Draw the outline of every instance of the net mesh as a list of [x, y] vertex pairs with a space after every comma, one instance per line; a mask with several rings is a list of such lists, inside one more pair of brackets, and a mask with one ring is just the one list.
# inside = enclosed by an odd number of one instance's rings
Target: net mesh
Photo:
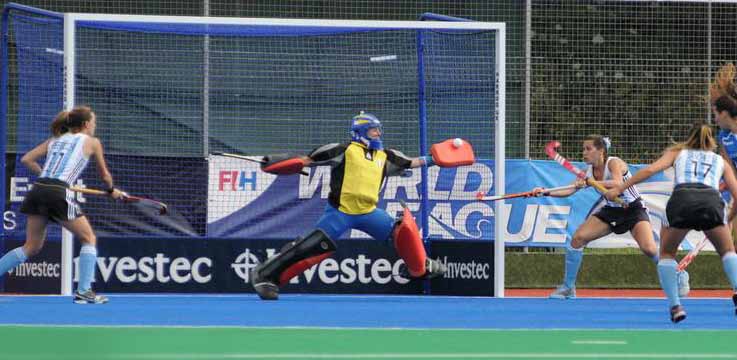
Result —
[[[478, 159], [494, 159], [493, 126], [496, 116], [495, 32], [491, 31], [422, 30], [386, 30], [351, 28], [327, 31], [315, 26], [302, 29], [272, 27], [226, 26], [190, 26], [86, 21], [77, 26], [75, 56], [75, 104], [91, 104], [98, 118], [96, 135], [101, 139], [116, 186], [132, 194], [163, 201], [169, 205], [170, 214], [165, 217], [101, 197], [83, 197], [85, 211], [96, 214], [90, 219], [99, 236], [233, 236], [263, 238], [273, 235], [288, 238], [301, 235], [305, 228], [293, 225], [287, 233], [278, 219], [299, 209], [307, 227], [321, 216], [322, 208], [309, 202], [310, 194], [327, 192], [327, 177], [277, 179], [274, 187], [286, 193], [295, 188], [304, 189], [304, 204], [295, 204], [292, 198], [271, 197], [262, 214], [256, 195], [276, 179], [257, 172], [257, 164], [237, 159], [212, 158], [211, 154], [223, 152], [257, 156], [285, 152], [305, 153], [324, 144], [349, 142], [350, 119], [361, 110], [377, 114], [384, 125], [384, 143], [412, 157], [427, 153], [430, 144], [452, 137], [462, 137], [474, 144]], [[18, 117], [18, 150], [20, 155], [46, 138], [49, 120], [63, 106], [57, 93], [57, 103], [29, 105], [28, 109], [44, 108], [33, 122]], [[61, 45], [35, 47], [35, 52], [55, 59], [55, 71], [45, 71], [37, 66], [18, 74], [18, 84], [58, 82], [61, 91], [63, 62]], [[81, 177], [87, 187], [104, 188], [93, 163]], [[25, 48], [25, 33], [35, 31], [18, 28], [15, 44]], [[208, 223], [224, 220], [218, 231], [209, 231]], [[248, 208], [248, 218], [232, 215], [235, 210]], [[28, 97], [39, 97], [19, 91], [20, 105]], [[425, 105], [426, 117], [421, 118], [420, 105]], [[52, 31], [60, 39], [60, 26]], [[423, 144], [420, 135], [423, 131], [428, 135]], [[324, 194], [316, 200], [326, 201]]]

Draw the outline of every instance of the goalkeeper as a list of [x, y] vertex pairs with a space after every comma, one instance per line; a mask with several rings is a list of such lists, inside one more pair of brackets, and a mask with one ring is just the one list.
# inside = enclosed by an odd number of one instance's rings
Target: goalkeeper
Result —
[[335, 143], [318, 147], [305, 157], [287, 155], [266, 157], [262, 169], [267, 172], [282, 174], [298, 173], [304, 166], [331, 165], [330, 191], [326, 208], [315, 229], [305, 236], [289, 243], [279, 253], [258, 266], [250, 274], [251, 283], [262, 300], [277, 300], [280, 285], [331, 255], [336, 249], [335, 240], [350, 229], [358, 229], [381, 241], [393, 241], [395, 249], [406, 265], [406, 276], [413, 278], [432, 278], [442, 275], [446, 270], [444, 265], [427, 257], [422, 241], [411, 213], [406, 208], [402, 220], [396, 221], [384, 210], [377, 207], [380, 189], [386, 177], [402, 174], [406, 169], [434, 165], [433, 157], [409, 158], [398, 151], [384, 148], [381, 140], [382, 126], [377, 116], [362, 112], [353, 118], [350, 131], [351, 141], [344, 144]]

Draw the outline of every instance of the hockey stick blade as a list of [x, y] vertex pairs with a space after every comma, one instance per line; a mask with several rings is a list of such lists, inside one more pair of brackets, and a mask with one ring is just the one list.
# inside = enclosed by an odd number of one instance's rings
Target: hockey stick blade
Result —
[[679, 272], [682, 271], [689, 266], [689, 265], [703, 248], [704, 248], [707, 242], [707, 237], [704, 237], [699, 243], [690, 250], [688, 254], [681, 259], [677, 266], [677, 269]]

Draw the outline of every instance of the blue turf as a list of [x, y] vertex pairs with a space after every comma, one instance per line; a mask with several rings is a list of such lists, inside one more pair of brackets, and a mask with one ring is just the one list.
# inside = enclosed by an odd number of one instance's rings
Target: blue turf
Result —
[[737, 329], [737, 319], [730, 299], [687, 299], [683, 302], [689, 317], [678, 325], [670, 324], [666, 299], [591, 299], [554, 300], [535, 298], [480, 298], [425, 296], [364, 296], [292, 295], [286, 294], [279, 301], [271, 302], [260, 301], [255, 295], [196, 296], [168, 295], [152, 296], [112, 295], [110, 303], [103, 305], [74, 305], [69, 297], [0, 296], [0, 324], [69, 325], [100, 325], [107, 326], [128, 325], [287, 327], [412, 328], [504, 329]]

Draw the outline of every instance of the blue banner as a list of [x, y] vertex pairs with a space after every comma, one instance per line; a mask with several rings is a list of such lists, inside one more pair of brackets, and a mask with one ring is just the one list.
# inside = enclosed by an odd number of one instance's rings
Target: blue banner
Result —
[[[329, 167], [309, 168], [309, 176], [276, 176], [261, 172], [256, 163], [214, 160], [210, 162], [210, 184], [207, 234], [214, 237], [227, 237], [277, 239], [294, 238], [312, 229], [327, 203], [330, 175]], [[476, 200], [476, 193], [495, 195], [493, 161], [480, 161], [470, 166], [451, 168], [430, 167], [428, 178], [429, 224], [427, 238], [432, 240], [494, 241], [494, 203]], [[506, 199], [502, 216], [504, 240], [508, 246], [564, 246], [601, 195], [592, 188], [586, 188], [567, 198], [541, 197]], [[553, 161], [531, 160], [507, 160], [506, 165], [506, 181], [504, 195], [528, 191], [538, 186], [548, 188], [568, 185], [575, 180], [574, 175]], [[421, 223], [419, 216], [421, 187], [422, 183], [419, 169], [413, 169], [409, 176], [389, 178], [380, 195], [379, 206], [395, 216], [401, 212], [400, 200], [405, 201]], [[672, 188], [672, 175], [667, 171], [655, 176], [639, 186], [650, 212], [656, 238], [664, 215], [664, 207]], [[635, 246], [629, 234], [610, 236], [592, 245], [603, 247]], [[357, 231], [344, 234], [344, 238], [366, 238], [367, 234]], [[635, 172], [644, 166], [630, 165], [630, 171]], [[573, 163], [580, 168], [585, 170], [585, 163]], [[685, 243], [683, 248], [690, 248], [689, 243]]]

